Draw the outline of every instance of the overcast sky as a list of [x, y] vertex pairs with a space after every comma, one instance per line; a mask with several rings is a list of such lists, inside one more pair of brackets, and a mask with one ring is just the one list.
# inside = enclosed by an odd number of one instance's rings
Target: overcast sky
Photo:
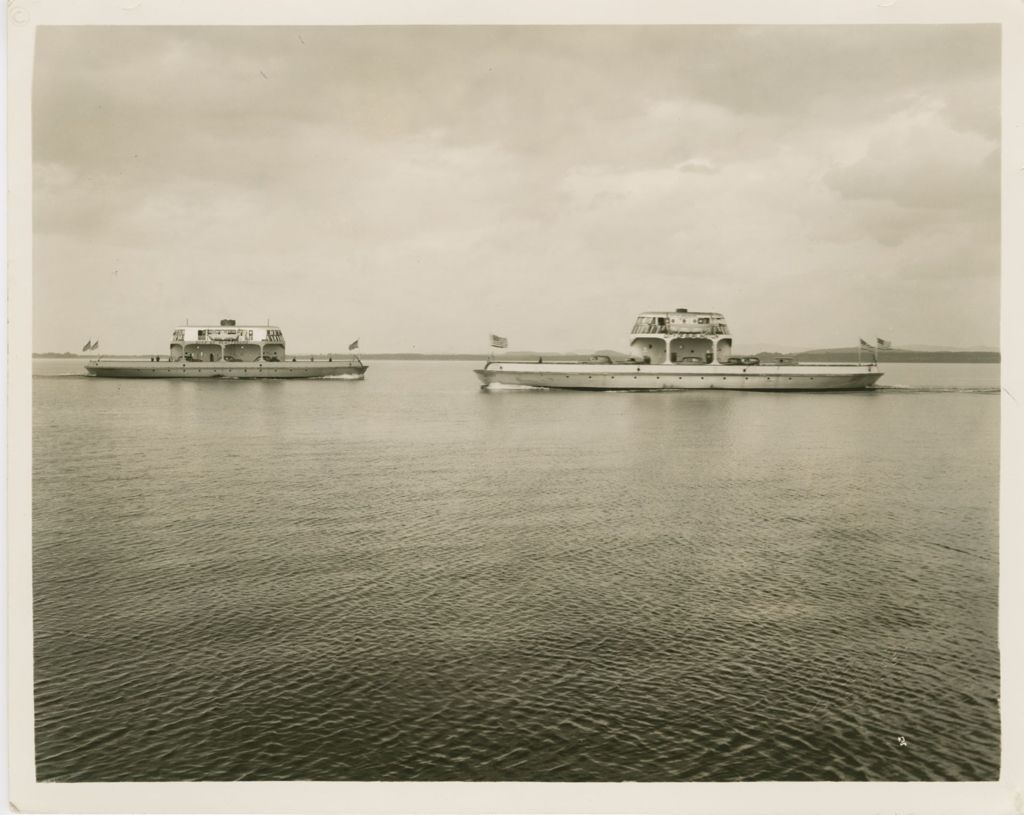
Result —
[[75, 352], [91, 336], [108, 353], [165, 353], [173, 325], [220, 320], [280, 324], [294, 352], [340, 350], [358, 336], [364, 351], [486, 352], [489, 332], [509, 336], [511, 349], [623, 349], [639, 310], [685, 308], [724, 312], [740, 349], [825, 347], [881, 336], [903, 345], [997, 346], [999, 337], [999, 30], [993, 26], [733, 26], [568, 27], [270, 28], [40, 28], [34, 76], [34, 350]]

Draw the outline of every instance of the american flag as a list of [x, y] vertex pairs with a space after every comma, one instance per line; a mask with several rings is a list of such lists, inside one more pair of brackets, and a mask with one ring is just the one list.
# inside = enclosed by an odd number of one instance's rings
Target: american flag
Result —
[[892, 342], [890, 341], [879, 338], [876, 338], [876, 344], [879, 349], [892, 349]]
[[860, 348], [863, 350], [874, 350], [874, 347], [867, 342], [861, 338], [860, 341]]
[[348, 349], [349, 351], [358, 349], [359, 345], [359, 341], [357, 338], [357, 340], [349, 344]]
[[492, 334], [490, 336], [490, 343], [491, 347], [498, 348], [508, 348], [508, 342], [507, 338]]

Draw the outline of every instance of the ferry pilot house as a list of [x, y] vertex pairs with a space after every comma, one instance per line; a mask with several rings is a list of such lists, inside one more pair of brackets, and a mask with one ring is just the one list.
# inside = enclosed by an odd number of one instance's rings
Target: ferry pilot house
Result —
[[285, 347], [283, 334], [279, 328], [267, 326], [237, 326], [233, 320], [222, 320], [220, 326], [205, 326], [179, 327], [174, 329], [170, 349], [170, 361], [175, 362], [285, 362]]
[[693, 364], [723, 362], [727, 360], [732, 349], [728, 328], [721, 313], [691, 313], [683, 309], [675, 312], [647, 312], [639, 316], [632, 330], [631, 351], [634, 357], [655, 364], [670, 362]]

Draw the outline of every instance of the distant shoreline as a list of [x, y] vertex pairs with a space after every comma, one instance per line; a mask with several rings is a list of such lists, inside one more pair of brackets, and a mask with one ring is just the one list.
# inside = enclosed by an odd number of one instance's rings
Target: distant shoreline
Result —
[[[485, 361], [489, 359], [522, 360], [534, 361], [539, 358], [555, 361], [575, 361], [588, 359], [590, 355], [523, 351], [499, 355], [477, 354], [384, 353], [366, 353], [357, 355], [364, 360], [439, 361]], [[903, 351], [896, 349], [882, 352], [879, 356], [879, 364], [892, 363], [1000, 363], [1001, 352], [975, 351]], [[846, 362], [867, 361], [873, 358], [870, 353], [864, 352], [858, 357], [857, 349], [829, 349], [783, 354], [772, 352], [760, 352], [749, 356], [759, 356], [765, 364], [783, 358], [804, 362]], [[64, 352], [33, 353], [33, 359], [92, 359], [98, 355]], [[295, 358], [317, 357], [324, 358], [331, 356], [341, 359], [352, 355], [346, 351], [329, 354], [294, 353]], [[99, 356], [135, 359], [149, 359], [152, 355], [103, 354]], [[625, 361], [625, 355], [618, 352], [598, 351], [594, 354], [611, 356], [615, 361]]]
[[[945, 351], [925, 352], [892, 350], [883, 352], [878, 355], [879, 364], [892, 363], [999, 363], [1001, 359], [1001, 352], [961, 351]], [[765, 361], [782, 356], [804, 362], [849, 362], [868, 361], [874, 358], [870, 352], [864, 352], [859, 357], [856, 350], [813, 351], [784, 355], [762, 353], [758, 355]]]

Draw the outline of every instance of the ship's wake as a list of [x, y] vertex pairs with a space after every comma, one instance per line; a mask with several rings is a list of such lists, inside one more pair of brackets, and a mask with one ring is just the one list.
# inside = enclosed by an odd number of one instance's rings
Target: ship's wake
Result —
[[893, 385], [876, 385], [870, 390], [882, 392], [910, 394], [919, 393], [954, 393], [977, 394], [997, 394], [1001, 392], [1000, 387], [954, 386], [915, 386]]

